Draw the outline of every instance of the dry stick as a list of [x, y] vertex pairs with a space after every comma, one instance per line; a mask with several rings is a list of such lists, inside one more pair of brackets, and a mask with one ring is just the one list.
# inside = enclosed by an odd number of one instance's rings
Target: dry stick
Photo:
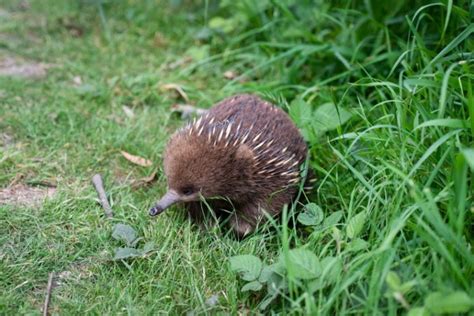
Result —
[[107, 218], [112, 218], [113, 216], [113, 211], [107, 199], [107, 197], [104, 189], [103, 184], [102, 178], [100, 174], [93, 175], [92, 182], [98, 194], [99, 200], [100, 203], [104, 210], [105, 214]]
[[52, 288], [53, 286], [53, 282], [54, 272], [51, 272], [49, 275], [46, 293], [46, 296], [43, 308], [43, 316], [47, 316], [49, 314], [48, 311], [51, 295]]
[[187, 119], [191, 117], [195, 114], [198, 116], [201, 116], [207, 113], [209, 111], [206, 109], [198, 108], [192, 105], [186, 104], [176, 104], [172, 106], [172, 110], [181, 114], [182, 119]]

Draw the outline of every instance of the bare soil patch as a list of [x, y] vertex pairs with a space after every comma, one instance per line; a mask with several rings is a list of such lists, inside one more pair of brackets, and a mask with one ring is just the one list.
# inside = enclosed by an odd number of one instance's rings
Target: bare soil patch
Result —
[[14, 137], [7, 133], [0, 133], [0, 149], [6, 149], [12, 147], [15, 143], [13, 138]]
[[0, 205], [8, 205], [25, 206], [32, 207], [39, 206], [45, 199], [53, 196], [56, 192], [56, 188], [49, 187], [45, 188], [28, 186], [23, 184], [16, 184], [16, 185], [5, 188], [0, 189]]
[[47, 74], [47, 70], [52, 67], [52, 65], [43, 63], [39, 63], [25, 60], [8, 56], [4, 57], [0, 57], [0, 76], [7, 76], [24, 78], [31, 79], [39, 79], [44, 78]]

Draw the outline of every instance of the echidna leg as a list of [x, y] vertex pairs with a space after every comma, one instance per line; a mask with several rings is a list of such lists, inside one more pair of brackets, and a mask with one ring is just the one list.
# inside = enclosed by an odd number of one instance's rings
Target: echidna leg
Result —
[[239, 210], [232, 214], [229, 222], [235, 233], [240, 237], [244, 237], [255, 230], [255, 228], [259, 221], [263, 217], [261, 211], [258, 205], [251, 204], [247, 204], [239, 208]]
[[237, 235], [238, 237], [243, 238], [254, 230], [254, 227], [247, 221], [240, 216], [236, 214], [233, 214], [229, 220], [229, 223], [233, 230]]
[[191, 202], [186, 204], [186, 208], [188, 212], [188, 215], [192, 222], [200, 226], [202, 226], [204, 222], [204, 218], [203, 211], [199, 202]]
[[203, 209], [203, 205], [199, 202], [190, 202], [186, 204], [187, 212], [188, 210], [188, 215], [191, 221], [202, 229], [206, 229], [211, 227], [217, 224], [217, 222], [211, 216], [207, 216], [205, 215], [206, 211], [207, 210]]

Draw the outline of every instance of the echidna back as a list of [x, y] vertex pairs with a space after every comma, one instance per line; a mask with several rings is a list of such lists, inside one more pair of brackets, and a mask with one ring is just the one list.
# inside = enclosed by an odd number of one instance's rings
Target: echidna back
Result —
[[[239, 95], [224, 100], [218, 104], [209, 111], [209, 117], [215, 117], [214, 122], [218, 124], [225, 124], [232, 123], [241, 126], [238, 132], [244, 134], [250, 132], [246, 142], [255, 146], [259, 144], [258, 140], [275, 140], [272, 144], [270, 152], [266, 154], [267, 158], [281, 155], [280, 158], [286, 157], [288, 153], [295, 154], [295, 159], [302, 162], [306, 156], [307, 146], [297, 128], [284, 111], [273, 105], [253, 95]], [[257, 135], [260, 135], [255, 143], [251, 143]], [[286, 147], [286, 151], [282, 152]]]

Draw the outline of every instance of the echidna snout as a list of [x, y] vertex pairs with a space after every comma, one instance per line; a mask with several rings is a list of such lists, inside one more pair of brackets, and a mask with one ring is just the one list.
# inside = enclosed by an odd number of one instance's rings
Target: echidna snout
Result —
[[158, 215], [164, 211], [172, 205], [176, 203], [180, 200], [179, 198], [179, 194], [173, 190], [169, 190], [150, 210], [149, 213], [152, 217]]
[[193, 219], [200, 221], [208, 206], [202, 207], [201, 198], [206, 199], [206, 204], [217, 213], [232, 213], [229, 222], [233, 229], [240, 235], [244, 235], [252, 231], [261, 220], [265, 218], [264, 214], [277, 215], [284, 205], [290, 203], [296, 195], [300, 181], [300, 167], [307, 155], [307, 146], [298, 130], [286, 113], [277, 107], [253, 95], [239, 95], [223, 100], [198, 119], [179, 130], [171, 138], [167, 145], [164, 155], [164, 170], [168, 183], [168, 191], [150, 211], [150, 215], [157, 215], [175, 203], [184, 202], [189, 213]]

